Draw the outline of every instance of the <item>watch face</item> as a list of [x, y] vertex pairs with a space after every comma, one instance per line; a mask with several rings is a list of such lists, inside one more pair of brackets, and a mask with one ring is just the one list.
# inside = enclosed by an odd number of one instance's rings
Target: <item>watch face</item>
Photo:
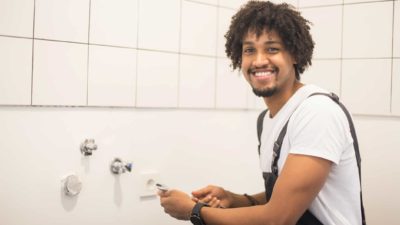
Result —
[[194, 225], [203, 225], [203, 224], [200, 217], [197, 215], [191, 215], [190, 220]]

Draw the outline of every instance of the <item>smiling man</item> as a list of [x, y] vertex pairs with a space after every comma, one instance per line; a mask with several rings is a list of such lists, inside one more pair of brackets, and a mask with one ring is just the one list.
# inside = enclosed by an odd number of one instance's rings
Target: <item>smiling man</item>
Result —
[[309, 31], [308, 21], [287, 4], [274, 4], [270, 2], [250, 1], [232, 17], [231, 26], [225, 36], [227, 40], [226, 47], [227, 56], [231, 59], [233, 68], [240, 68], [247, 81], [256, 95], [263, 98], [268, 108], [260, 117], [263, 127], [259, 145], [260, 164], [265, 182], [265, 191], [253, 195], [237, 194], [216, 186], [209, 186], [193, 192], [194, 199], [179, 190], [171, 190], [160, 193], [160, 201], [166, 213], [178, 219], [189, 220], [196, 225], [242, 225], [295, 224], [314, 225], [318, 224], [333, 225], [356, 225], [365, 224], [360, 193], [360, 186], [357, 142], [351, 118], [347, 112], [334, 96], [329, 95], [327, 91], [313, 85], [305, 85], [300, 82], [300, 76], [311, 63], [314, 44]]

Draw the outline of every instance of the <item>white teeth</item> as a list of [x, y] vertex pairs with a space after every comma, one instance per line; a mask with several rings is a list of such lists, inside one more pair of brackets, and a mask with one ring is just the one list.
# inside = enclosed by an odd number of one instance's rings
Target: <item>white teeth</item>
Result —
[[270, 76], [274, 74], [274, 72], [268, 71], [266, 72], [255, 72], [254, 75], [258, 77], [265, 76]]

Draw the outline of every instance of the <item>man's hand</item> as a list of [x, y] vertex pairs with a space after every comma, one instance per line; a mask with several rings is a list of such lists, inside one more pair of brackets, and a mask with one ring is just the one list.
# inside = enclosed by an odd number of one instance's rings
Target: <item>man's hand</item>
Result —
[[195, 204], [196, 203], [192, 200], [191, 200], [190, 196], [183, 192], [176, 190], [171, 190], [163, 192], [158, 192], [158, 193], [160, 197], [160, 203], [166, 213], [175, 218], [181, 220], [189, 220], [191, 212]]
[[227, 191], [220, 187], [210, 185], [206, 187], [192, 192], [193, 198], [194, 196], [193, 200], [197, 202], [198, 201], [206, 203], [212, 207], [224, 208], [228, 208], [232, 205], [233, 201], [233, 199], [231, 193]]

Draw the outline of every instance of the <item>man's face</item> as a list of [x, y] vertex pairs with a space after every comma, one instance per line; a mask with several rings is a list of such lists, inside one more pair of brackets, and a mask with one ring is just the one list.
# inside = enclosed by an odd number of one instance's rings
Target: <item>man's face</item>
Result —
[[246, 79], [253, 89], [253, 92], [258, 96], [265, 97], [269, 97], [288, 88], [290, 88], [295, 80], [294, 59], [285, 49], [282, 41], [276, 32], [272, 31], [268, 32], [264, 31], [258, 38], [254, 32], [250, 32], [243, 38], [242, 55], [242, 60], [241, 69]]

